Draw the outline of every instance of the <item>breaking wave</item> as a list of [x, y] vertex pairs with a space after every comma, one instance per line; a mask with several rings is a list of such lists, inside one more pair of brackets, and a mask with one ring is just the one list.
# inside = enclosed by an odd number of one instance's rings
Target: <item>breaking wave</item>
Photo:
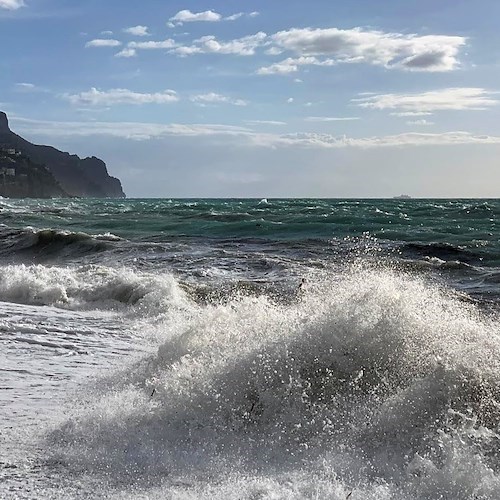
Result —
[[284, 305], [265, 297], [236, 297], [228, 303], [193, 307], [148, 327], [163, 339], [157, 353], [104, 381], [89, 392], [73, 415], [47, 438], [53, 457], [71, 469], [91, 470], [121, 484], [142, 479], [152, 498], [470, 498], [497, 498], [500, 494], [500, 461], [498, 455], [500, 412], [500, 345], [497, 321], [483, 317], [473, 305], [464, 303], [453, 292], [407, 274], [388, 270], [364, 269], [356, 265], [342, 275], [329, 275], [315, 283], [309, 281], [297, 300]]
[[0, 246], [0, 254], [4, 256], [21, 257], [41, 259], [76, 257], [103, 251], [112, 248], [112, 244], [121, 241], [121, 238], [110, 233], [91, 235], [84, 232], [75, 232], [51, 229], [37, 229], [29, 227], [22, 229], [15, 229], [4, 226], [0, 228], [1, 241]]
[[64, 267], [20, 264], [0, 267], [0, 301], [34, 305], [48, 305], [71, 309], [94, 309], [129, 310], [131, 314], [143, 313], [147, 315], [156, 315], [166, 311], [174, 303], [180, 307], [189, 300], [177, 281], [170, 273], [157, 274], [138, 272], [125, 268], [113, 268], [105, 266], [90, 265], [75, 267]]

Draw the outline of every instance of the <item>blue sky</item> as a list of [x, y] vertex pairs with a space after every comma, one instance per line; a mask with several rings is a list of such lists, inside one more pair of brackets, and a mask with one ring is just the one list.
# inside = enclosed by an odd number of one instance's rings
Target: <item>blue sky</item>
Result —
[[96, 155], [105, 160], [111, 173], [121, 178], [128, 196], [373, 197], [396, 195], [498, 197], [500, 145], [499, 95], [500, 59], [499, 2], [491, 0], [323, 1], [138, 1], [0, 0], [0, 108], [9, 114], [12, 129], [33, 142], [50, 144], [81, 156]]

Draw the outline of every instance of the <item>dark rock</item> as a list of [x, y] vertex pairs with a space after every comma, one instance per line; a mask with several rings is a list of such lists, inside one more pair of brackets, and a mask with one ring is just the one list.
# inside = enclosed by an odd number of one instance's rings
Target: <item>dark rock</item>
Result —
[[10, 131], [8, 123], [8, 119], [6, 114], [5, 113], [0, 111], [0, 132], [6, 132]]
[[17, 149], [32, 162], [45, 167], [53, 176], [64, 192], [71, 196], [82, 197], [92, 197], [101, 198], [105, 197], [120, 198], [125, 197], [120, 181], [116, 178], [110, 176], [103, 161], [95, 157], [82, 159], [75, 155], [60, 151], [53, 147], [33, 144], [11, 131], [9, 127], [7, 115], [0, 111], [0, 147]]
[[52, 174], [44, 166], [34, 163], [26, 156], [17, 152], [12, 152], [8, 149], [0, 148], [0, 196], [10, 198], [40, 198], [69, 197], [68, 193], [64, 191]]

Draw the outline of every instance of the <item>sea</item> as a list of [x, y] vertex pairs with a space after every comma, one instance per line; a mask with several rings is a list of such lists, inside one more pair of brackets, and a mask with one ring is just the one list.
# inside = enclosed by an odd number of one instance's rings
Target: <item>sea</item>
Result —
[[500, 499], [500, 201], [491, 199], [94, 199], [0, 200], [0, 499], [378, 499]]

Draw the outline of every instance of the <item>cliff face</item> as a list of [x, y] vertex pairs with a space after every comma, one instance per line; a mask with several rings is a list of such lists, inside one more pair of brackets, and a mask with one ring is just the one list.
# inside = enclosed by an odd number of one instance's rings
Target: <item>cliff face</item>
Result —
[[65, 192], [71, 196], [86, 197], [110, 197], [114, 198], [125, 197], [120, 181], [116, 178], [109, 176], [105, 163], [100, 159], [93, 157], [82, 159], [75, 155], [60, 151], [50, 146], [38, 145], [33, 144], [14, 133], [10, 130], [6, 113], [0, 112], [0, 146], [16, 149], [36, 164], [44, 165], [57, 181]]
[[7, 149], [0, 148], [0, 196], [10, 198], [41, 198], [68, 197], [68, 194], [64, 191], [51, 173], [43, 166], [34, 163], [27, 157], [17, 151], [13, 152]]

